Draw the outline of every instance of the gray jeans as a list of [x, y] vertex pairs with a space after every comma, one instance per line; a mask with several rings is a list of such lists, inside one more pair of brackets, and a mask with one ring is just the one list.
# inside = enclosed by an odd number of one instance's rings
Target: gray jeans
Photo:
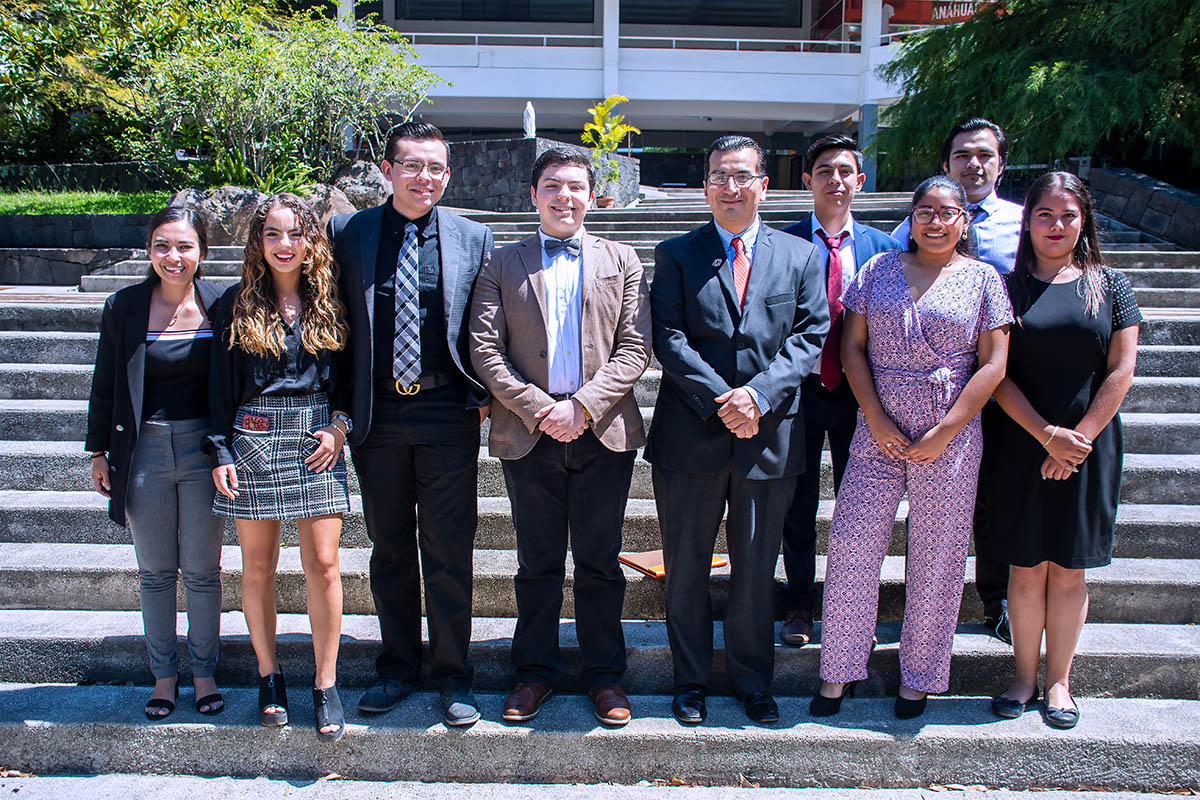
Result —
[[208, 426], [207, 418], [177, 421], [147, 421], [142, 424], [130, 467], [126, 512], [137, 560], [142, 614], [151, 672], [156, 679], [172, 677], [178, 672], [176, 621], [177, 575], [182, 574], [185, 589], [188, 621], [188, 646], [194, 677], [212, 677], [217, 663], [221, 600], [219, 564], [224, 523], [210, 513], [215, 490], [209, 457], [200, 447]]

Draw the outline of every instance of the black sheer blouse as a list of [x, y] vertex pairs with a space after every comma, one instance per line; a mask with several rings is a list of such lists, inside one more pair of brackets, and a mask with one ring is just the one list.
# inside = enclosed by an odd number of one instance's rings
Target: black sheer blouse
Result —
[[210, 431], [204, 447], [214, 458], [214, 465], [230, 465], [235, 462], [229, 444], [237, 408], [256, 396], [295, 396], [323, 392], [329, 394], [331, 409], [346, 409], [349, 405], [347, 394], [351, 381], [338, 378], [336, 352], [327, 350], [312, 354], [301, 345], [301, 324], [299, 319], [286, 331], [285, 352], [281, 357], [251, 355], [239, 347], [229, 348], [232, 312], [240, 287], [235, 285], [226, 291], [217, 305], [212, 323], [214, 332], [209, 381]]

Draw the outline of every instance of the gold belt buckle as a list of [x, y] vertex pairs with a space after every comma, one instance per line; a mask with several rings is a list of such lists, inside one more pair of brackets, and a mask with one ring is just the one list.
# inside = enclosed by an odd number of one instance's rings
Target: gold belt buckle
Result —
[[407, 386], [402, 387], [397, 379], [395, 382], [395, 387], [398, 394], [405, 396], [413, 396], [417, 395], [420, 389], [420, 384], [419, 380]]

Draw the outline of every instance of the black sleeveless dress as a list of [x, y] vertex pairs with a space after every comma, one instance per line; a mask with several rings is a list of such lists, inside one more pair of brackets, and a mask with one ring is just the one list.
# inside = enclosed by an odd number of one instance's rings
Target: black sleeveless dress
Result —
[[[1118, 414], [1093, 441], [1093, 449], [1077, 472], [1064, 481], [1042, 479], [1040, 469], [1047, 451], [994, 402], [988, 404], [983, 417], [984, 444], [980, 486], [985, 502], [988, 535], [985, 555], [1010, 565], [1032, 567], [1046, 560], [1073, 570], [1110, 564], [1123, 457], [1121, 422]], [[1105, 294], [1098, 315], [1087, 315], [1077, 281], [1049, 285], [1030, 276], [1023, 291], [1012, 273], [1005, 276], [1017, 322], [1011, 327], [1007, 373], [1033, 406], [1051, 424], [1071, 428], [1078, 424], [1106, 377], [1109, 343], [1113, 333], [1141, 321], [1141, 314], [1126, 276], [1104, 267]]]

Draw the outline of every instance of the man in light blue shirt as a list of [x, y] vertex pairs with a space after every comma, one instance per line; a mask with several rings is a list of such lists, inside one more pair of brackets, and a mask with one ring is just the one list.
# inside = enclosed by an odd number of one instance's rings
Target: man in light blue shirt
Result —
[[[1012, 271], [1021, 229], [1022, 206], [997, 197], [995, 189], [1007, 164], [1008, 140], [1000, 127], [985, 119], [973, 118], [959, 123], [950, 132], [942, 145], [942, 166], [945, 173], [962, 185], [967, 195], [968, 209], [972, 213], [971, 229], [976, 239], [979, 259], [993, 266], [1001, 275]], [[909, 222], [907, 218], [892, 231], [892, 236], [903, 244], [909, 241]]]

